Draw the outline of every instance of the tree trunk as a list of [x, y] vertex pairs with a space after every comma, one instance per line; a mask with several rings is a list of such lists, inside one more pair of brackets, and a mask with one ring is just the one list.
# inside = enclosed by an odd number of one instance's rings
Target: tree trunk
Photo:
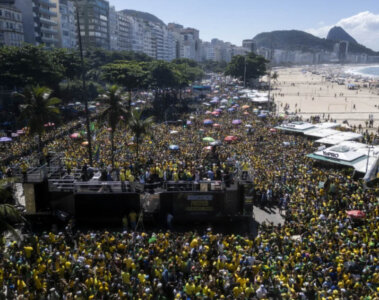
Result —
[[112, 169], [114, 169], [114, 128], [112, 128], [111, 133], [111, 157], [112, 165]]
[[131, 103], [132, 93], [131, 89], [129, 89], [128, 94], [129, 94], [128, 97], [128, 105], [130, 111], [131, 108]]
[[139, 156], [139, 137], [137, 137], [136, 146], [136, 159], [138, 162]]

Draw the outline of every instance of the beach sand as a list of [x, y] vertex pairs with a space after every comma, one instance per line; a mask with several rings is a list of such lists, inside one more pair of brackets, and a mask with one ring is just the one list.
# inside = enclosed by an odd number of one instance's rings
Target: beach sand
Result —
[[[369, 114], [373, 114], [374, 124], [375, 131], [379, 125], [379, 98], [378, 91], [371, 89], [362, 87], [356, 90], [348, 90], [347, 84], [341, 85], [328, 81], [321, 75], [312, 74], [311, 72], [302, 72], [303, 68], [285, 68], [276, 70], [279, 75], [278, 81], [272, 81], [273, 90], [272, 95], [278, 106], [279, 113], [284, 111], [285, 104], [289, 105], [288, 112], [296, 112], [303, 117], [304, 120], [316, 115], [326, 118], [330, 118], [340, 123], [347, 119], [349, 125], [357, 125], [361, 124], [365, 128], [365, 123], [369, 118]], [[356, 82], [352, 76], [347, 82]], [[332, 67], [327, 72], [333, 72]], [[323, 70], [325, 73], [325, 66]]]

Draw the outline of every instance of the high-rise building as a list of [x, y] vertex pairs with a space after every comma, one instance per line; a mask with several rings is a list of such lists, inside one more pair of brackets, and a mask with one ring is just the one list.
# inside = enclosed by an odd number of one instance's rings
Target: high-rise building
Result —
[[111, 6], [109, 9], [109, 36], [110, 46], [110, 50], [118, 50], [118, 41], [117, 43], [118, 37], [118, 32], [117, 21], [118, 23], [117, 13], [114, 6]]
[[179, 58], [183, 57], [183, 35], [182, 37], [181, 32], [184, 28], [182, 25], [174, 23], [168, 23], [167, 28], [168, 26], [168, 31], [170, 32], [174, 42], [174, 46], [175, 56], [174, 58]]
[[[119, 27], [121, 27], [120, 23], [121, 19], [125, 26], [124, 38], [128, 34], [130, 43], [125, 44], [129, 47], [128, 50], [144, 53], [155, 59], [170, 61], [175, 58], [175, 44], [173, 36], [162, 21], [150, 14], [131, 10], [125, 10], [118, 12], [119, 16], [118, 19]], [[121, 39], [120, 34], [118, 39]]]
[[78, 4], [80, 26], [80, 30], [84, 49], [93, 48], [97, 48], [110, 49], [110, 40], [109, 17], [109, 2], [105, 0], [76, 0]]
[[123, 14], [119, 12], [117, 12], [116, 33], [117, 31], [117, 50], [124, 51], [131, 51], [132, 48], [131, 43], [131, 35], [130, 22], [128, 19], [128, 17]]
[[59, 47], [66, 48], [76, 48], [78, 43], [77, 42], [78, 38], [77, 34], [76, 11], [76, 6], [72, 0], [52, 0], [56, 5], [57, 18], [56, 19], [58, 26], [58, 33]]
[[14, 6], [21, 11], [23, 20], [24, 36], [26, 42], [37, 45], [44, 45], [50, 48], [59, 46], [58, 33], [58, 29], [56, 20], [57, 16], [57, 12], [53, 11], [58, 7], [52, 0], [31, 0], [27, 1], [23, 0], [15, 0]]
[[20, 46], [24, 41], [23, 25], [22, 20], [22, 15], [20, 11], [14, 7], [10, 1], [9, 4], [0, 4], [0, 46], [6, 45], [9, 46]]
[[196, 61], [200, 61], [201, 59], [201, 41], [199, 37], [199, 31], [193, 28], [186, 28], [181, 31], [181, 35], [183, 36], [183, 56], [181, 57], [191, 59]]
[[256, 52], [257, 48], [256, 50], [256, 43], [251, 39], [246, 39], [242, 41], [242, 47], [247, 49], [248, 51], [252, 52]]

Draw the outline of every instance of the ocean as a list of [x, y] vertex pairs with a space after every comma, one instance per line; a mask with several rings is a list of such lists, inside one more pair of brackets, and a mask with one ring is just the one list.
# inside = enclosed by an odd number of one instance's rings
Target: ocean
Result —
[[379, 65], [371, 65], [373, 66], [369, 66], [361, 67], [363, 66], [357, 67], [352, 68], [346, 71], [349, 73], [356, 75], [365, 76], [363, 77], [379, 78]]

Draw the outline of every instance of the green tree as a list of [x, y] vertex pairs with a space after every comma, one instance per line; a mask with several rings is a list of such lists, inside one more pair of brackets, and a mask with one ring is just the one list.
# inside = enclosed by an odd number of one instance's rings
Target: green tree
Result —
[[[254, 79], [256, 79], [266, 74], [266, 64], [269, 62], [265, 58], [254, 53], [251, 52], [244, 56], [240, 55], [234, 56], [231, 61], [226, 68], [225, 75], [229, 75], [233, 77], [237, 78], [242, 81], [245, 79], [245, 70], [246, 72], [246, 81], [248, 82]], [[246, 65], [246, 70], [244, 69]]]
[[142, 119], [142, 111], [138, 110], [132, 110], [130, 113], [128, 121], [128, 126], [134, 135], [135, 140], [136, 144], [136, 155], [137, 161], [139, 158], [139, 145], [143, 136], [148, 134], [149, 133], [152, 126], [154, 120], [153, 117], [149, 117], [145, 119]]
[[81, 62], [79, 54], [77, 51], [61, 48], [53, 48], [55, 49], [51, 50], [50, 49], [53, 60], [56, 64], [63, 66], [63, 77], [68, 81], [72, 81], [76, 79], [80, 78], [82, 70], [81, 66]]
[[112, 167], [114, 167], [114, 153], [115, 149], [114, 144], [114, 137], [115, 131], [120, 120], [122, 116], [126, 116], [127, 113], [122, 103], [123, 97], [123, 93], [120, 87], [116, 85], [107, 86], [107, 90], [98, 98], [105, 102], [108, 106], [108, 107], [103, 115], [107, 116], [109, 126], [111, 129], [111, 151], [112, 155], [111, 159], [112, 163]]
[[205, 60], [207, 61], [203, 61], [201, 64], [202, 69], [206, 72], [220, 73], [224, 73], [226, 69], [227, 65], [228, 64], [224, 61], [219, 62], [211, 60]]
[[56, 61], [52, 52], [45, 50], [40, 46], [26, 45], [21, 47], [0, 47], [0, 85], [9, 89], [13, 89], [22, 88], [28, 85], [44, 85], [55, 89], [64, 76], [64, 67]]
[[41, 137], [45, 130], [44, 124], [45, 124], [55, 119], [59, 114], [59, 108], [56, 106], [62, 101], [55, 97], [51, 97], [52, 90], [46, 87], [34, 86], [35, 87], [26, 88], [23, 93], [15, 93], [15, 97], [19, 97], [23, 99], [23, 104], [20, 105], [21, 113], [21, 118], [26, 122], [30, 129], [30, 134], [34, 134], [38, 135], [38, 150], [41, 151]]
[[119, 61], [119, 62], [108, 64], [102, 67], [103, 77], [106, 81], [110, 82], [114, 82], [125, 87], [127, 90], [129, 95], [128, 102], [130, 109], [132, 91], [138, 89], [142, 88], [145, 84], [148, 73], [144, 69], [141, 64], [135, 61]]

